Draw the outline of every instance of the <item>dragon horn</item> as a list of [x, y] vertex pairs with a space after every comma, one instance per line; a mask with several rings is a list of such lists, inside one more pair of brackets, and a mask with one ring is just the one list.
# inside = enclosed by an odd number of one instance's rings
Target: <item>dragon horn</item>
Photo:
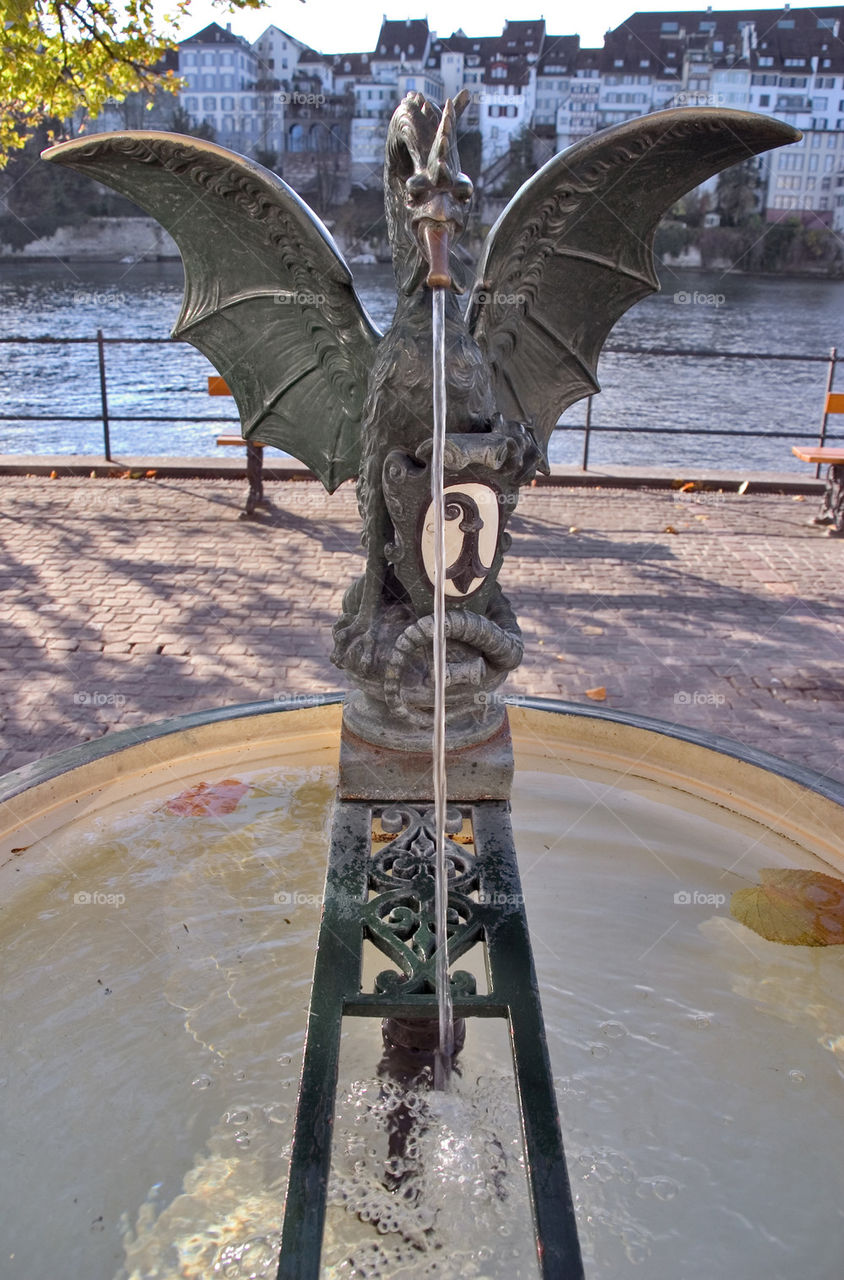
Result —
[[450, 163], [454, 142], [453, 133], [456, 116], [453, 100], [449, 99], [445, 103], [437, 131], [430, 149], [426, 168], [431, 182], [435, 186], [448, 181], [457, 166]]

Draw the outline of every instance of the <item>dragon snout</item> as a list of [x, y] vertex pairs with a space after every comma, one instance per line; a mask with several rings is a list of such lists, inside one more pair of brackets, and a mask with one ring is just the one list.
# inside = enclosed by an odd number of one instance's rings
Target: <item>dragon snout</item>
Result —
[[426, 283], [429, 288], [450, 288], [453, 284], [449, 264], [450, 246], [458, 229], [450, 221], [431, 218], [425, 218], [419, 222], [417, 232], [420, 245], [429, 267]]

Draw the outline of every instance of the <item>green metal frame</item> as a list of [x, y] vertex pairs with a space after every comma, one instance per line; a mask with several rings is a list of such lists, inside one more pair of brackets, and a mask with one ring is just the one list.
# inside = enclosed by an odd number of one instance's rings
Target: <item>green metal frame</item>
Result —
[[[336, 802], [285, 1208], [278, 1280], [316, 1280], [320, 1270], [343, 1016], [437, 1021], [434, 954], [433, 815], [407, 805]], [[450, 831], [470, 820], [475, 853], [449, 840], [449, 967], [479, 941], [486, 947], [489, 994], [476, 994], [473, 976], [460, 970], [452, 975], [455, 1018], [506, 1017], [509, 1026], [534, 1221], [539, 1271], [544, 1280], [581, 1280], [583, 1271], [538, 989], [507, 803], [489, 800], [450, 810]], [[400, 968], [377, 975], [373, 993], [361, 992], [362, 949], [367, 938]], [[386, 846], [372, 847], [373, 816], [393, 838]]]

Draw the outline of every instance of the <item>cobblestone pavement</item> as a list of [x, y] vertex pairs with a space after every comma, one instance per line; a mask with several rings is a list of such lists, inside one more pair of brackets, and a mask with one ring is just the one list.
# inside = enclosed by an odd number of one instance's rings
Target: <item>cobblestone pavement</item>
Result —
[[[34, 479], [5, 477], [0, 494], [3, 602], [0, 650], [2, 737], [0, 772], [115, 729], [218, 705], [342, 687], [344, 679], [329, 662], [330, 630], [344, 589], [362, 566], [357, 509], [350, 485], [330, 498], [316, 482], [268, 484], [273, 510], [259, 521], [240, 520], [243, 481]], [[501, 576], [526, 633], [526, 660], [505, 689], [587, 702], [586, 690], [606, 687], [606, 705], [703, 728], [844, 779], [844, 544], [805, 523], [816, 507], [813, 499], [622, 490], [539, 488], [527, 491], [512, 521], [513, 547]]]

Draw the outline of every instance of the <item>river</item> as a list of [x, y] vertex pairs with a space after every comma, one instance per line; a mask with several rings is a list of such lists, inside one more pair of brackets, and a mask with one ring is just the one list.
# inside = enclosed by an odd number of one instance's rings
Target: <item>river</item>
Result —
[[[636, 428], [636, 433], [594, 433], [590, 445], [590, 466], [615, 463], [669, 465], [700, 464], [751, 471], [774, 470], [806, 474], [807, 468], [792, 458], [787, 439], [743, 439], [709, 434], [716, 429], [797, 432], [819, 429], [827, 367], [821, 363], [634, 355], [606, 352], [598, 368], [603, 390], [593, 401], [592, 426]], [[616, 325], [608, 344], [824, 356], [834, 344], [844, 348], [844, 282], [663, 270], [662, 292], [639, 303]], [[106, 337], [162, 338], [168, 334], [180, 310], [182, 275], [180, 263], [16, 263], [0, 262], [0, 337], [94, 337], [100, 327]], [[112, 422], [112, 449], [115, 455], [215, 456], [214, 435], [222, 417], [233, 417], [233, 402], [206, 396], [207, 361], [187, 343], [106, 347], [111, 418], [148, 415], [148, 422]], [[96, 346], [2, 344], [0, 366], [0, 415], [72, 414], [96, 418], [101, 409]], [[102, 428], [100, 422], [17, 422], [0, 417], [0, 453], [102, 453]], [[355, 267], [357, 286], [373, 318], [384, 329], [390, 322], [394, 301], [392, 272], [388, 266]], [[549, 453], [553, 462], [580, 463], [583, 433], [558, 430]], [[583, 424], [585, 401], [567, 410], [562, 425]], [[205, 418], [203, 423], [157, 421], [160, 415]], [[652, 435], [647, 429], [658, 427], [682, 427], [682, 435]]]

